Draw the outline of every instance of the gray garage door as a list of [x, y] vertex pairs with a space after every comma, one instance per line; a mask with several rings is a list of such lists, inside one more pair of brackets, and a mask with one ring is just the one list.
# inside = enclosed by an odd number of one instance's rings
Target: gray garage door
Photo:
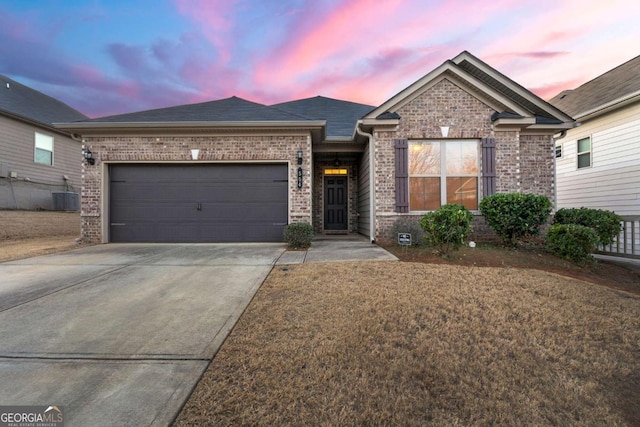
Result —
[[229, 164], [183, 165], [130, 164], [110, 166], [110, 242], [255, 242], [282, 241], [282, 232], [288, 220], [288, 193], [287, 164]]

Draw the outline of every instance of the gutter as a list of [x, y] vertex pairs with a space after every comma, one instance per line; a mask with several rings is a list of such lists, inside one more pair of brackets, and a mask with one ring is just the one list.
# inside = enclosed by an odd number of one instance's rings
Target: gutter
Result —
[[637, 91], [630, 94], [628, 94], [614, 100], [598, 106], [595, 108], [576, 114], [576, 120], [588, 120], [617, 109], [625, 106], [637, 101], [640, 100], [640, 91]]
[[356, 124], [355, 130], [358, 135], [368, 138], [369, 146], [370, 190], [370, 239], [371, 243], [375, 243], [375, 149], [373, 141], [373, 135], [362, 130], [360, 127], [363, 123], [361, 119]]
[[87, 122], [53, 123], [53, 126], [58, 129], [71, 130], [88, 130], [111, 129], [159, 129], [182, 128], [280, 128], [284, 127], [307, 128], [322, 127], [326, 125], [326, 121], [322, 120], [312, 121], [307, 121], [172, 121], [150, 122], [99, 122], [95, 121]]
[[53, 124], [42, 122], [19, 115], [6, 110], [0, 109], [0, 114], [5, 116], [28, 124], [33, 125], [64, 136], [69, 136], [69, 132], [60, 129]]

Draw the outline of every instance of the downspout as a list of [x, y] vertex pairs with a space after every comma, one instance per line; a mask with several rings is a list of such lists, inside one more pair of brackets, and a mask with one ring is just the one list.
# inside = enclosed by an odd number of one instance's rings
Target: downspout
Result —
[[368, 139], [369, 149], [370, 195], [370, 239], [371, 243], [375, 243], [375, 149], [373, 141], [373, 135], [360, 129], [363, 121], [359, 120], [356, 125], [355, 129], [358, 135], [366, 137]]

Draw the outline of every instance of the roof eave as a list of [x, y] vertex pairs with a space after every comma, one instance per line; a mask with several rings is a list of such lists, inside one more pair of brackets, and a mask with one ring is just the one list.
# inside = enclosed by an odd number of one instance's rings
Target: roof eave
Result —
[[549, 123], [536, 123], [536, 119], [532, 117], [527, 117], [523, 118], [503, 118], [495, 120], [493, 124], [496, 128], [505, 129], [517, 129], [529, 131], [559, 131], [569, 129], [575, 127], [575, 122]]
[[12, 119], [20, 121], [24, 123], [43, 128], [62, 135], [68, 136], [69, 132], [60, 129], [53, 125], [35, 120], [27, 117], [10, 112], [9, 111], [0, 109], [0, 115], [3, 115]]
[[493, 122], [494, 126], [499, 127], [527, 127], [535, 124], [536, 122], [535, 118], [529, 117], [523, 118], [502, 118], [498, 119]]
[[130, 130], [169, 129], [240, 129], [244, 128], [259, 129], [289, 128], [302, 129], [318, 129], [326, 126], [326, 120], [301, 120], [299, 121], [174, 121], [152, 122], [85, 122], [55, 123], [53, 124], [56, 128], [74, 132], [106, 130]]
[[464, 51], [451, 60], [456, 64], [460, 64], [462, 61], [466, 60], [472, 63], [484, 72], [505, 85], [534, 104], [561, 120], [565, 122], [572, 120], [572, 118], [561, 110], [540, 98], [517, 83], [509, 79], [486, 64], [482, 61], [466, 51]]
[[391, 127], [398, 126], [400, 122], [400, 119], [372, 119], [366, 118], [361, 120], [361, 122], [363, 126], [381, 127], [387, 127], [387, 126]]
[[[493, 104], [501, 104], [521, 115], [527, 115], [529, 112], [521, 106], [476, 78], [465, 71], [459, 68], [457, 64], [449, 60], [444, 63], [406, 88], [374, 110], [365, 116], [366, 119], [375, 117], [387, 111], [395, 111], [403, 106], [405, 102], [414, 98], [421, 90], [432, 82], [436, 81], [440, 78], [444, 78], [447, 72], [458, 78], [482, 92], [485, 96], [494, 100]], [[490, 107], [501, 109], [496, 105]]]
[[636, 102], [640, 101], [640, 90], [632, 93], [598, 106], [598, 107], [576, 114], [576, 120], [586, 121], [619, 109]]

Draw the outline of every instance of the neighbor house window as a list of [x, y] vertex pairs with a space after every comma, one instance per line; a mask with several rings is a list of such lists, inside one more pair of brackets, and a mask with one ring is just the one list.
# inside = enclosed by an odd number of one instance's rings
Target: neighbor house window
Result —
[[43, 164], [48, 165], [53, 165], [53, 146], [54, 142], [53, 137], [39, 133], [35, 133], [35, 150], [34, 159], [35, 163]]
[[562, 156], [562, 145], [556, 145], [555, 148], [555, 157], [557, 158], [561, 158]]
[[587, 137], [577, 141], [577, 167], [580, 168], [591, 167], [591, 138]]
[[452, 203], [463, 204], [466, 208], [474, 210], [478, 208], [478, 141], [451, 141], [417, 141], [409, 143], [409, 207], [411, 211], [427, 211], [436, 210], [442, 205]]

